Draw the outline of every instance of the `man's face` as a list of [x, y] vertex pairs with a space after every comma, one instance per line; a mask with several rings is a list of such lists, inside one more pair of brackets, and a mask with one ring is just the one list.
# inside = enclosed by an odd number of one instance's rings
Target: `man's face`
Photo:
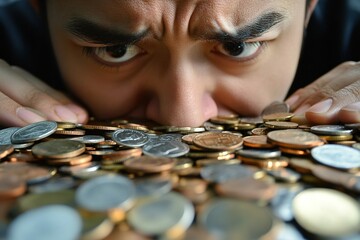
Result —
[[49, 27], [55, 51], [64, 80], [69, 87], [84, 103], [94, 117], [111, 119], [126, 116], [149, 119], [165, 125], [190, 126], [198, 126], [211, 117], [232, 113], [237, 113], [242, 116], [251, 116], [258, 115], [264, 107], [276, 100], [283, 100], [294, 77], [299, 57], [305, 21], [305, 0], [297, 1], [287, 0], [108, 0], [47, 0]]

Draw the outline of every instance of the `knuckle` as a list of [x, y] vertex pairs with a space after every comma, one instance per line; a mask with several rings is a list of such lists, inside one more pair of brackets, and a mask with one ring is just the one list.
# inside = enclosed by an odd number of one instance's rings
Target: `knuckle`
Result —
[[356, 62], [354, 61], [347, 61], [345, 62], [344, 62], [339, 65], [338, 64], [338, 68], [345, 70], [352, 68], [355, 66], [356, 66]]

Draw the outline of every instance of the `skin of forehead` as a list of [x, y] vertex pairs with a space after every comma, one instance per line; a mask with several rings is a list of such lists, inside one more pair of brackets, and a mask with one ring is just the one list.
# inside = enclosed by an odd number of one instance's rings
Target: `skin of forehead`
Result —
[[100, 2], [97, 0], [62, 0], [62, 5], [66, 11], [63, 11], [63, 16], [69, 18], [76, 16], [90, 19], [95, 22], [109, 27], [129, 30], [137, 32], [149, 27], [154, 35], [162, 36], [168, 31], [176, 32], [185, 31], [191, 32], [197, 27], [212, 27], [216, 29], [220, 28], [234, 34], [234, 26], [242, 26], [261, 13], [275, 10], [287, 13], [291, 1], [285, 0], [270, 0], [266, 1], [262, 0], [171, 0], [167, 1], [161, 0], [104, 0]]

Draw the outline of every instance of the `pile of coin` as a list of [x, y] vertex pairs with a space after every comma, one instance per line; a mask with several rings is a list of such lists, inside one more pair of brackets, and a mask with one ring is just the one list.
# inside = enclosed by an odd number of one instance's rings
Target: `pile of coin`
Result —
[[241, 118], [237, 116], [218, 116], [196, 128], [187, 127], [161, 126], [137, 121], [117, 120], [110, 122], [100, 122], [92, 121], [88, 124], [80, 124], [46, 121], [35, 123], [22, 128], [11, 127], [0, 130], [0, 239], [158, 239], [338, 239], [360, 239], [360, 207], [359, 203], [360, 183], [360, 124], [311, 126], [295, 124], [293, 114], [289, 113], [285, 105], [278, 103], [267, 109], [260, 118]]

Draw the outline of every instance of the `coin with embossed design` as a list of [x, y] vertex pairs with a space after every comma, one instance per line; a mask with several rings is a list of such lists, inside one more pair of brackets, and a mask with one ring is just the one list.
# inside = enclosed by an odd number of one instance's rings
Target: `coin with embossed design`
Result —
[[243, 142], [243, 140], [241, 136], [232, 133], [218, 132], [210, 132], [206, 133], [202, 133], [195, 137], [193, 143], [198, 146], [206, 149], [217, 150], [233, 150], [238, 148], [242, 146]]
[[11, 142], [15, 144], [27, 143], [36, 141], [44, 138], [49, 136], [55, 132], [57, 128], [57, 123], [52, 121], [40, 121], [42, 122], [37, 122], [26, 126], [19, 129], [12, 134], [11, 138]]
[[302, 130], [294, 129], [288, 129], [286, 130], [278, 130], [269, 132], [267, 135], [269, 141], [277, 145], [284, 147], [300, 149], [312, 148], [313, 147], [323, 145], [324, 143], [318, 136], [312, 133], [306, 132]]
[[34, 155], [38, 158], [53, 158], [51, 159], [67, 158], [74, 157], [79, 155], [85, 151], [85, 144], [81, 142], [77, 141], [70, 140], [64, 139], [54, 139], [56, 140], [52, 140], [45, 142], [40, 143], [32, 147], [32, 151]]
[[112, 134], [112, 139], [120, 145], [122, 145], [130, 147], [140, 147], [147, 143], [149, 140], [149, 135], [141, 131], [130, 129], [119, 129]]

